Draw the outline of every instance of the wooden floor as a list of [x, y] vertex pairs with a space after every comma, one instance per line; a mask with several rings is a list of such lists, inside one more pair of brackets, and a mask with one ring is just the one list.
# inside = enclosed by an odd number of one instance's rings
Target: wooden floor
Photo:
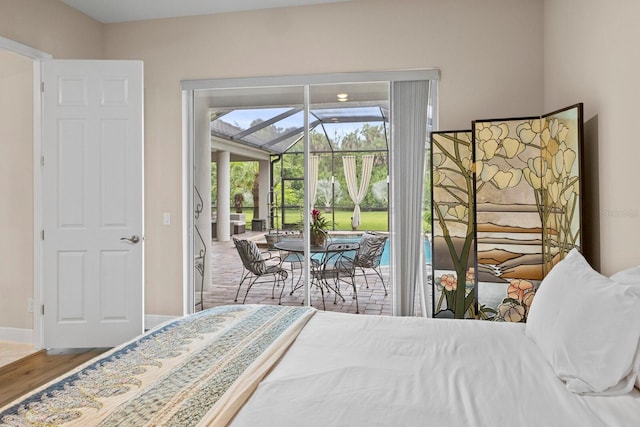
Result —
[[86, 349], [73, 349], [43, 350], [0, 368], [0, 408], [20, 396], [46, 383], [56, 377], [71, 370], [77, 366], [107, 350], [106, 348], [90, 348]]

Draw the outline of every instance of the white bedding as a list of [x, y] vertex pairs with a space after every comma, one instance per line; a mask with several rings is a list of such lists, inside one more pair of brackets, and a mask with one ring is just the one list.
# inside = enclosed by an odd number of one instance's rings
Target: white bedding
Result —
[[292, 346], [233, 420], [232, 426], [444, 426], [640, 426], [640, 392], [636, 389], [626, 395], [601, 397], [576, 395], [568, 391], [542, 356], [537, 346], [524, 335], [524, 324], [452, 320], [348, 315], [329, 312], [317, 312], [302, 331]]

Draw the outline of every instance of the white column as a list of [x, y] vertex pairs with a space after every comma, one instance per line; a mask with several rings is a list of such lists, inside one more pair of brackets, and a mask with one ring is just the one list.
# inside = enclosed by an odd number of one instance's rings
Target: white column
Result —
[[271, 224], [268, 223], [269, 219], [269, 212], [268, 208], [270, 184], [270, 161], [266, 160], [260, 160], [259, 163], [259, 219], [265, 219], [267, 222], [267, 230], [271, 229]]
[[230, 241], [230, 168], [230, 153], [227, 151], [219, 151], [217, 165], [217, 241], [226, 242]]

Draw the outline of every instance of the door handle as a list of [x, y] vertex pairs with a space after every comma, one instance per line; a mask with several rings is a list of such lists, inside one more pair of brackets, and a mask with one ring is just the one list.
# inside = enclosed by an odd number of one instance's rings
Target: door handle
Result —
[[140, 238], [138, 235], [134, 235], [130, 237], [123, 237], [119, 240], [124, 241], [122, 240], [128, 241], [133, 244], [136, 244], [140, 242]]

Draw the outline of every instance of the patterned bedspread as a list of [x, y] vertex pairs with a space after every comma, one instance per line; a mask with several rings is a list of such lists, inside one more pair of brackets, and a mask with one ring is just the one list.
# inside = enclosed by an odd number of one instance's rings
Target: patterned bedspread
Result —
[[[234, 412], [250, 395], [253, 389], [270, 368], [263, 361], [273, 364], [286, 349], [313, 313], [313, 308], [302, 307], [258, 306], [247, 305], [218, 307], [176, 320], [148, 332], [139, 338], [103, 354], [68, 374], [5, 407], [0, 414], [0, 426], [54, 426], [58, 425], [133, 426], [153, 425], [184, 426], [226, 423], [234, 413], [219, 414], [229, 406]], [[243, 382], [238, 378], [247, 375], [251, 378]]]

